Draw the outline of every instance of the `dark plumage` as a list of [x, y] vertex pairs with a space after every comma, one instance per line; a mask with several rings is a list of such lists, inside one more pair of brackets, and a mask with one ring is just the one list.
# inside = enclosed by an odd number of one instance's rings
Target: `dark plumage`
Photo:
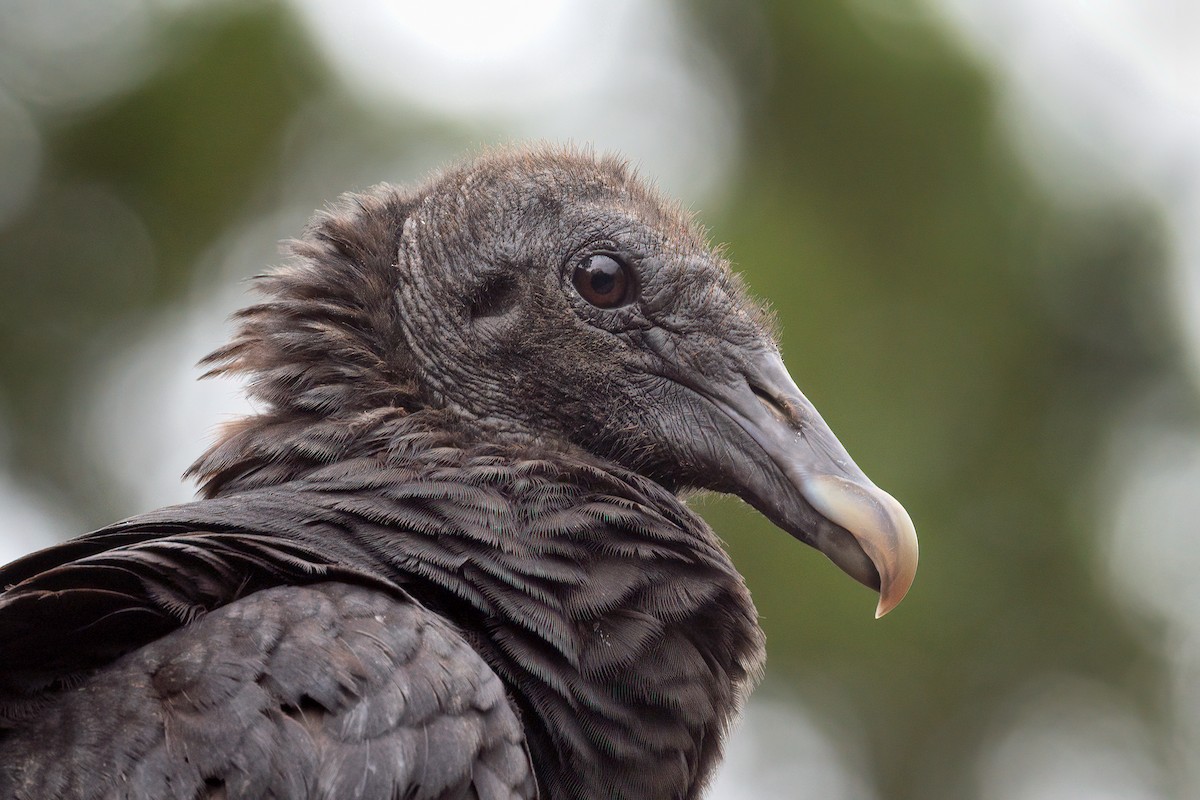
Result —
[[699, 796], [720, 755], [724, 733], [763, 664], [762, 636], [749, 594], [713, 532], [676, 495], [690, 487], [735, 492], [863, 582], [882, 589], [879, 614], [900, 602], [916, 567], [916, 540], [903, 509], [861, 474], [787, 375], [763, 316], [688, 218], [647, 189], [619, 161], [551, 150], [492, 153], [410, 191], [384, 185], [318, 217], [292, 249], [292, 263], [258, 280], [265, 301], [240, 312], [236, 338], [207, 359], [212, 374], [244, 374], [262, 411], [232, 425], [193, 467], [205, 499], [139, 516], [14, 562], [0, 574], [0, 798], [691, 798]]

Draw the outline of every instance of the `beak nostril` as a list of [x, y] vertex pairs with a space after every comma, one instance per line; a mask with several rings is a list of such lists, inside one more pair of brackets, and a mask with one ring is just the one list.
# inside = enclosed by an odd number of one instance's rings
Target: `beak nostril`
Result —
[[799, 420], [795, 409], [787, 401], [777, 397], [765, 389], [753, 383], [747, 382], [750, 390], [770, 411], [792, 427], [797, 427]]

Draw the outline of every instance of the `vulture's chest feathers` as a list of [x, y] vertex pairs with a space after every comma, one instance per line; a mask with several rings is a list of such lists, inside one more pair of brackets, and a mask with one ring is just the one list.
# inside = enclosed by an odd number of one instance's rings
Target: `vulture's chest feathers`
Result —
[[[316, 506], [305, 517], [349, 534], [380, 570], [435, 612], [455, 621], [465, 637], [502, 679], [520, 713], [543, 786], [613, 787], [611, 796], [683, 797], [716, 762], [727, 726], [760, 673], [764, 650], [756, 613], [743, 582], [710, 528], [669, 492], [653, 481], [584, 455], [458, 443], [401, 431], [392, 434], [382, 452], [316, 472], [303, 482], [305, 499]], [[307, 540], [326, 536], [322, 531], [309, 531]]]

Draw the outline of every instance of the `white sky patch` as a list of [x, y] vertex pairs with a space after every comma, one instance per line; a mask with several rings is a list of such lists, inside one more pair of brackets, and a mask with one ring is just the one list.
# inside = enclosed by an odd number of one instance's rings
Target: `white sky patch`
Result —
[[1076, 676], [1048, 676], [1009, 697], [988, 742], [981, 748], [977, 771], [980, 800], [1167, 800], [1171, 795], [1166, 791], [1161, 773], [1150, 752], [1150, 734], [1135, 711], [1108, 687]]
[[114, 355], [96, 364], [90, 379], [92, 386], [82, 394], [92, 399], [81, 411], [79, 437], [87, 455], [82, 469], [103, 470], [117, 483], [129, 514], [194, 499], [196, 484], [182, 479], [186, 468], [209, 447], [220, 424], [252, 412], [240, 382], [226, 378], [200, 380], [199, 360], [228, 340], [234, 327], [228, 318], [234, 311], [255, 301], [245, 275], [262, 271], [281, 260], [277, 242], [287, 234], [299, 232], [302, 218], [283, 212], [245, 225], [215, 243], [206, 259], [211, 266], [198, 272], [204, 287], [184, 304], [164, 310], [142, 322], [126, 341], [106, 342], [101, 350]]
[[1123, 425], [1111, 448], [1112, 482], [1117, 488], [1107, 559], [1109, 578], [1121, 598], [1141, 617], [1157, 620], [1147, 631], [1152, 633], [1151, 644], [1160, 645], [1164, 638], [1158, 620], [1165, 620], [1171, 699], [1169, 712], [1180, 785], [1195, 786], [1200, 779], [1200, 642], [1200, 557], [1200, 441], [1194, 426], [1162, 412], [1162, 398], [1151, 397]]
[[762, 798], [776, 798], [792, 800], [877, 800], [863, 753], [854, 751], [853, 739], [840, 730], [834, 735], [818, 726], [815, 718], [799, 705], [772, 697], [765, 690], [752, 698], [739, 726], [730, 738], [725, 759], [707, 796], [708, 800], [758, 800]]
[[238, 385], [230, 380], [197, 381], [201, 373], [195, 362], [225, 340], [224, 319], [235, 307], [226, 293], [189, 308], [169, 310], [147, 323], [138, 342], [120, 348], [110, 363], [104, 364], [96, 388], [96, 395], [85, 411], [82, 436], [89, 459], [84, 468], [103, 471], [120, 486], [122, 500], [129, 502], [125, 515], [194, 499], [196, 485], [182, 478], [187, 467], [207, 449], [219, 424], [250, 411]]
[[436, 4], [411, 0], [292, 0], [321, 51], [350, 90], [371, 105], [400, 114], [410, 106], [484, 130], [490, 141], [505, 137], [570, 141], [624, 153], [660, 181], [670, 193], [711, 206], [729, 174], [738, 150], [739, 121], [732, 87], [719, 61], [682, 28], [675, 5], [648, 0], [448, 0]]
[[49, 546], [78, 533], [79, 528], [75, 522], [62, 514], [49, 499], [17, 485], [8, 474], [0, 469], [0, 564], [6, 564], [24, 555]]
[[1200, 573], [1200, 444], [1194, 429], [1182, 422], [1152, 421], [1148, 409], [1136, 415], [1141, 418], [1130, 423], [1112, 448], [1111, 462], [1121, 471], [1115, 481], [1121, 486], [1112, 520], [1112, 537], [1109, 561], [1112, 583], [1126, 600], [1143, 612], [1168, 619], [1200, 643], [1200, 583], [1195, 579]]
[[[293, 0], [327, 58], [350, 87], [376, 103], [413, 102], [444, 113], [468, 116], [484, 113], [520, 114], [536, 107], [546, 100], [587, 87], [603, 77], [607, 60], [603, 54], [582, 63], [570, 58], [561, 45], [580, 45], [568, 32], [573, 15], [569, 3], [550, 0], [519, 2], [476, 0], [447, 0], [438, 3], [379, 0]], [[614, 16], [621, 16], [623, 2], [617, 2]]]
[[58, 112], [87, 108], [141, 81], [158, 63], [152, 39], [154, 5], [148, 0], [52, 0], [0, 0], [0, 84], [29, 104], [31, 108]]

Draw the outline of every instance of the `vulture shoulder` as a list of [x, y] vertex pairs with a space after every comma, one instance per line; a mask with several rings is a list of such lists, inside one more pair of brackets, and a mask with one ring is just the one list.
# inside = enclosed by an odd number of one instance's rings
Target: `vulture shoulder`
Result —
[[30, 717], [18, 735], [0, 735], [0, 796], [30, 800], [50, 798], [153, 800], [179, 798], [470, 798], [504, 800], [535, 797], [536, 790], [520, 723], [499, 678], [451, 624], [418, 604], [376, 588], [339, 582], [266, 588], [218, 608], [80, 678]]

